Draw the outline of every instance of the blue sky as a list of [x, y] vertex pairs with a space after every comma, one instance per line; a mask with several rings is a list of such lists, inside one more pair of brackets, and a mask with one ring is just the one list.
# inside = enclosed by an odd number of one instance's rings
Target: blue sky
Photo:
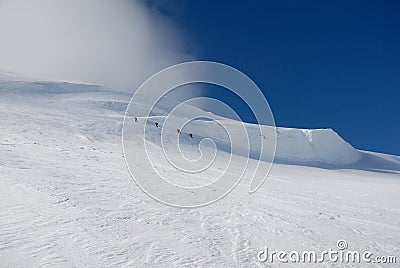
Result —
[[[199, 59], [217, 61], [230, 65], [244, 72], [256, 82], [268, 99], [278, 126], [306, 128], [332, 128], [356, 148], [400, 155], [400, 126], [399, 121], [400, 107], [400, 2], [396, 1], [178, 1], [171, 7], [160, 7], [163, 13], [170, 17], [181, 30], [189, 41], [188, 51]], [[224, 94], [220, 94], [218, 90], [210, 89], [208, 95], [223, 99]], [[251, 121], [251, 116], [244, 114], [245, 119]]]

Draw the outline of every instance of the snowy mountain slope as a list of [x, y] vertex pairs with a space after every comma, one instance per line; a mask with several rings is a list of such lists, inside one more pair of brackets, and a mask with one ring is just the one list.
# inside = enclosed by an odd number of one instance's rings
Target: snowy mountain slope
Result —
[[[400, 202], [398, 196], [400, 188], [400, 157], [356, 150], [331, 130], [306, 130], [278, 128], [278, 164], [274, 164], [268, 180], [255, 194], [249, 195], [247, 191], [250, 177], [246, 176], [232, 193], [212, 205], [196, 209], [179, 209], [163, 205], [144, 194], [132, 181], [124, 162], [120, 135], [124, 110], [131, 96], [127, 93], [90, 85], [50, 82], [26, 81], [17, 77], [11, 79], [3, 77], [0, 83], [0, 134], [0, 267], [152, 267], [197, 266], [206, 267], [266, 267], [257, 261], [257, 252], [267, 246], [273, 250], [324, 250], [335, 247], [337, 240], [346, 238], [350, 248], [368, 250], [377, 255], [396, 255], [399, 251]], [[224, 135], [212, 122], [199, 120], [187, 130], [196, 134], [193, 140], [184, 135], [181, 148], [195, 158], [199, 153], [196, 141], [209, 136], [218, 139], [222, 160], [228, 148]], [[180, 183], [205, 183], [221, 170], [211, 169], [205, 177], [178, 172], [164, 163], [160, 155], [154, 154], [160, 172], [168, 173]], [[187, 106], [183, 117], [209, 113]], [[165, 112], [157, 110], [154, 118], [162, 122]], [[165, 133], [172, 139], [177, 130], [173, 129]], [[206, 151], [214, 148], [207, 142], [202, 149]], [[149, 141], [158, 148], [157, 138]], [[273, 263], [271, 267], [282, 267], [280, 263]], [[234, 125], [234, 121], [217, 117]], [[148, 170], [141, 170], [144, 177]], [[338, 263], [337, 267], [349, 267]]]

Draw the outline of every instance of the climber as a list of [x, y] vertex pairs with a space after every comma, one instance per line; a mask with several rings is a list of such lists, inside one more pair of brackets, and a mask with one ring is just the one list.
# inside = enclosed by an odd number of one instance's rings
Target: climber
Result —
[[155, 122], [155, 125], [158, 129], [158, 122]]

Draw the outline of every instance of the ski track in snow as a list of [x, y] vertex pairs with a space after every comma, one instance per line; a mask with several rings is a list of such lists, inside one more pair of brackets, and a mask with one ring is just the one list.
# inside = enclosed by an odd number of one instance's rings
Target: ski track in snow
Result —
[[[256, 194], [248, 195], [247, 190], [250, 178], [246, 177], [228, 196], [211, 205], [195, 209], [182, 209], [166, 206], [152, 199], [142, 192], [131, 179], [123, 158], [120, 136], [124, 111], [129, 94], [88, 86], [52, 82], [36, 84], [29, 82], [5, 82], [0, 83], [0, 153], [0, 267], [267, 267], [257, 260], [257, 252], [267, 246], [272, 250], [314, 250], [318, 252], [336, 247], [338, 239], [346, 239], [350, 249], [369, 250], [377, 255], [398, 255], [400, 251], [400, 202], [398, 196], [400, 188], [400, 158], [364, 152], [369, 158], [380, 158], [388, 169], [372, 171], [362, 166], [335, 168], [323, 168], [294, 164], [275, 164], [266, 182]], [[314, 266], [309, 264], [281, 264], [275, 261], [270, 267], [283, 267]], [[314, 267], [330, 267], [332, 263], [327, 262]], [[370, 264], [369, 267], [391, 267], [387, 265]], [[334, 267], [350, 267], [339, 263]], [[163, 172], [175, 172], [166, 167]], [[87, 90], [79, 91], [83, 86]]]

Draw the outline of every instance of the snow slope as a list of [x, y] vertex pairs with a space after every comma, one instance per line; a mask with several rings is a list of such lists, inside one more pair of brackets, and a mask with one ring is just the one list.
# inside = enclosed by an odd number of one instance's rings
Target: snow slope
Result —
[[[3, 74], [0, 78], [0, 267], [172, 267], [176, 266], [221, 267], [266, 267], [256, 259], [259, 250], [267, 246], [273, 250], [324, 250], [335, 247], [337, 240], [346, 239], [350, 248], [371, 251], [377, 255], [398, 255], [400, 248], [400, 202], [398, 196], [400, 188], [400, 157], [356, 150], [331, 129], [312, 130], [277, 128], [277, 158], [267, 181], [255, 194], [249, 195], [247, 191], [250, 177], [246, 176], [232, 193], [212, 205], [195, 209], [180, 209], [166, 206], [150, 198], [133, 183], [124, 162], [120, 137], [124, 110], [131, 97], [130, 93], [116, 91], [93, 85], [76, 84], [20, 78]], [[200, 154], [196, 142], [211, 135], [217, 142], [223, 159], [229, 148], [223, 132], [209, 120], [198, 120], [186, 131], [195, 133], [195, 139], [182, 139], [182, 150], [194, 156]], [[164, 163], [163, 157], [154, 154], [158, 171], [168, 174], [180, 183], [205, 183], [221, 170], [217, 168], [209, 170], [206, 176], [182, 174]], [[180, 116], [189, 118], [195, 115], [212, 116], [234, 126], [237, 122], [215, 116], [188, 105]], [[155, 111], [154, 117], [161, 122], [167, 113], [162, 108]], [[155, 133], [149, 136], [155, 147], [159, 146]], [[258, 156], [257, 144], [253, 144], [251, 155]], [[204, 151], [213, 150], [212, 144], [204, 143]], [[272, 263], [271, 267], [281, 267], [281, 263]], [[172, 129], [168, 135], [176, 135], [176, 130]], [[338, 263], [336, 267], [349, 267]], [[136, 105], [147, 105], [144, 97], [143, 103]], [[146, 177], [146, 170], [142, 170], [142, 175]], [[257, 126], [247, 125], [250, 130]], [[288, 264], [283, 267], [300, 266]], [[370, 267], [381, 267], [377, 263]]]

